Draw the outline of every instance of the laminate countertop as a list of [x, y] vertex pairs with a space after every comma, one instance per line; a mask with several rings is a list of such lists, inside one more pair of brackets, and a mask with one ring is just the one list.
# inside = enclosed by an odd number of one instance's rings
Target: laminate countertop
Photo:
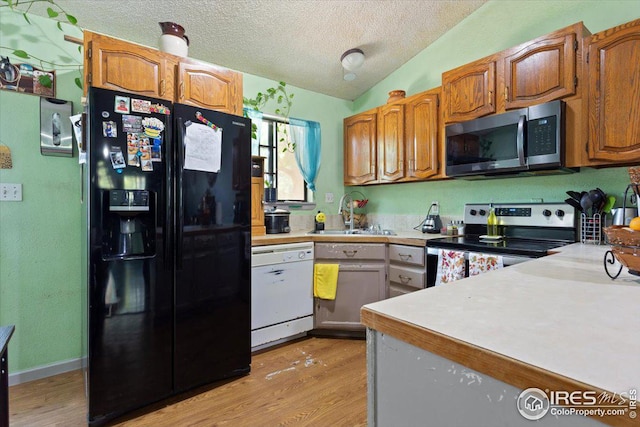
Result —
[[[610, 279], [603, 268], [603, 259], [608, 247], [576, 243], [559, 249], [554, 254], [503, 269], [366, 305], [361, 310], [362, 323], [370, 328], [390, 335], [523, 389], [530, 387], [554, 390], [593, 390], [611, 393], [627, 393], [640, 388], [640, 277], [630, 275], [626, 268], [616, 280]], [[638, 422], [627, 417], [608, 424], [617, 425], [631, 425]]]
[[311, 234], [307, 231], [294, 231], [289, 233], [275, 234], [269, 234], [262, 236], [252, 236], [252, 246], [262, 246], [276, 244], [307, 242], [340, 242], [347, 243], [351, 242], [356, 243], [385, 243], [400, 244], [424, 247], [428, 239], [443, 237], [441, 234], [433, 234], [423, 233], [419, 231], [400, 231], [393, 235], [379, 235], [357, 234], [348, 235], [334, 234]]
[[5, 351], [8, 345], [10, 339], [14, 331], [15, 327], [13, 325], [10, 325], [6, 326], [0, 326], [0, 354], [4, 354]]

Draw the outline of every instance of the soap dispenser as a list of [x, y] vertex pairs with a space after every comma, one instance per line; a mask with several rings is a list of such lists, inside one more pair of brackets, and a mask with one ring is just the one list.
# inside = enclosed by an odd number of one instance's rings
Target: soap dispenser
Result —
[[315, 231], [323, 231], [325, 228], [326, 215], [322, 212], [320, 211], [319, 210], [314, 219], [315, 225]]

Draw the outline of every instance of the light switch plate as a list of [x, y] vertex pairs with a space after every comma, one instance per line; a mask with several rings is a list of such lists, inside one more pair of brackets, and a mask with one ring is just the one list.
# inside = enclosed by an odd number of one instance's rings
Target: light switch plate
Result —
[[329, 193], [325, 193], [325, 203], [334, 203], [334, 194], [330, 192]]
[[0, 201], [22, 201], [22, 184], [18, 184], [0, 183]]

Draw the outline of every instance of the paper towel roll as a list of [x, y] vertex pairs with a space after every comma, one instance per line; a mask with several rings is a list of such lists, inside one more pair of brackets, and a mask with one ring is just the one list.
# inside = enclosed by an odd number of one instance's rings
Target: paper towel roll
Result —
[[222, 223], [222, 203], [220, 202], [216, 202], [215, 209], [215, 224], [217, 225], [221, 225]]

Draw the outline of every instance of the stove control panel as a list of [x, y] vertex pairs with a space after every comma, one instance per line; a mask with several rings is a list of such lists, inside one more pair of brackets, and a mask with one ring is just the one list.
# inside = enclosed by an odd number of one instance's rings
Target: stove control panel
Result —
[[[509, 225], [539, 227], [558, 227], [575, 228], [577, 217], [574, 208], [564, 203], [494, 203], [495, 214], [498, 218], [499, 225]], [[467, 224], [486, 224], [488, 214], [490, 209], [490, 204], [465, 204], [464, 221]]]

